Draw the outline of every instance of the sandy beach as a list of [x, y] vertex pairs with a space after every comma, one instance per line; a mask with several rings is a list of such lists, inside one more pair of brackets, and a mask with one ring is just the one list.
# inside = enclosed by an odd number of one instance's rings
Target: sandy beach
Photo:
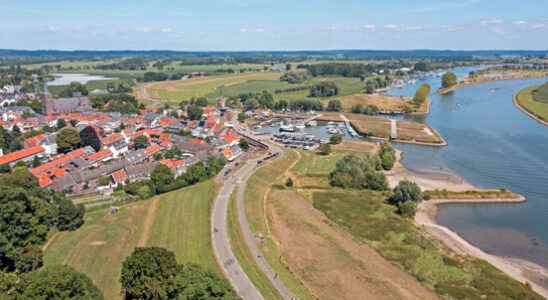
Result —
[[[467, 255], [481, 259], [486, 261], [513, 278], [521, 282], [528, 282], [537, 293], [548, 299], [548, 270], [541, 266], [528, 261], [509, 257], [501, 257], [487, 253], [470, 243], [448, 228], [438, 224], [436, 218], [438, 205], [450, 203], [519, 203], [527, 200], [523, 197], [503, 199], [456, 199], [423, 201], [419, 206], [415, 219], [417, 224], [423, 226], [427, 233], [433, 237], [439, 240], [454, 252], [460, 255]], [[407, 169], [400, 162], [401, 156], [401, 152], [397, 151], [397, 155], [398, 159], [392, 171], [386, 173], [389, 184], [391, 188], [395, 187], [399, 181], [405, 179], [417, 183], [423, 190], [445, 189], [449, 191], [461, 192], [475, 190], [481, 190], [458, 176], [451, 174], [418, 174]]]

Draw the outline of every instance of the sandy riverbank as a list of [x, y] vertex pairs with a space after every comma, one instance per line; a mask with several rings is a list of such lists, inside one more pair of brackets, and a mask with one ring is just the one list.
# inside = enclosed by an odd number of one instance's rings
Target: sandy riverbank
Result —
[[501, 257], [487, 253], [467, 241], [461, 237], [455, 232], [446, 227], [439, 225], [436, 220], [437, 210], [437, 206], [447, 203], [497, 203], [514, 203], [526, 200], [522, 198], [520, 199], [492, 199], [472, 201], [473, 200], [435, 200], [425, 201], [420, 204], [415, 219], [416, 223], [423, 226], [427, 232], [433, 237], [439, 240], [453, 251], [461, 255], [468, 255], [486, 261], [511, 277], [521, 282], [528, 282], [536, 292], [546, 298], [548, 298], [548, 270], [541, 266], [525, 260], [507, 257]]
[[[528, 282], [536, 292], [548, 299], [548, 270], [541, 266], [525, 260], [509, 257], [501, 257], [487, 253], [470, 243], [448, 228], [438, 224], [436, 218], [439, 205], [451, 203], [520, 203], [527, 200], [523, 197], [503, 199], [455, 199], [423, 201], [419, 206], [415, 219], [417, 224], [423, 226], [427, 233], [439, 240], [451, 250], [460, 255], [468, 255], [488, 262], [509, 276], [521, 282]], [[409, 170], [401, 164], [402, 153], [397, 150], [397, 161], [394, 167], [391, 171], [386, 173], [389, 184], [391, 188], [395, 187], [399, 181], [404, 179], [412, 181], [418, 184], [422, 190], [437, 190], [445, 189], [449, 191], [461, 192], [475, 190], [479, 191], [482, 190], [473, 185], [462, 178], [450, 173], [428, 173], [420, 174]]]

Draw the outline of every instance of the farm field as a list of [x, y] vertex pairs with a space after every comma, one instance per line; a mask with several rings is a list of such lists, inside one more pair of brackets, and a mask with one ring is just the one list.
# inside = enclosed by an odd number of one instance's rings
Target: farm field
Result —
[[272, 72], [266, 72], [262, 73], [247, 73], [236, 75], [228, 75], [210, 76], [198, 78], [193, 78], [188, 80], [170, 81], [149, 83], [145, 84], [144, 89], [148, 97], [154, 99], [164, 101], [170, 103], [177, 103], [183, 100], [188, 100], [194, 97], [204, 97], [215, 92], [221, 87], [225, 88], [230, 86], [247, 82], [251, 80], [278, 80], [281, 74]]
[[121, 206], [116, 214], [110, 214], [108, 208], [89, 211], [86, 215], [85, 223], [79, 230], [54, 234], [47, 243], [44, 253], [44, 265], [67, 264], [88, 275], [103, 292], [106, 299], [120, 299], [120, 286], [119, 279], [122, 262], [137, 246], [162, 246], [174, 251], [179, 262], [192, 262], [214, 271], [218, 271], [212, 251], [209, 233], [209, 212], [212, 200], [215, 195], [213, 182], [209, 181], [185, 189], [169, 193], [147, 200]]

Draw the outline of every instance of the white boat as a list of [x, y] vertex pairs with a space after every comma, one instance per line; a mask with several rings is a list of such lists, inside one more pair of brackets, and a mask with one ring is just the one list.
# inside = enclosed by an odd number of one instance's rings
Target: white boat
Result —
[[339, 134], [339, 130], [338, 130], [335, 128], [330, 128], [327, 130], [329, 134]]
[[303, 123], [297, 123], [295, 126], [296, 129], [301, 130], [305, 129], [305, 124]]
[[335, 122], [331, 121], [329, 121], [328, 124], [328, 126], [334, 126], [335, 124]]
[[281, 125], [279, 129], [280, 132], [295, 132], [295, 127], [293, 125], [287, 124], [289, 125]]
[[314, 127], [317, 126], [317, 122], [314, 120], [310, 121], [306, 124], [306, 125]]

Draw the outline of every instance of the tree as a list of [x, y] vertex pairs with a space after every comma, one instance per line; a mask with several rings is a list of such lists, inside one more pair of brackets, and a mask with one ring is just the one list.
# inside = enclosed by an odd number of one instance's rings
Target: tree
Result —
[[375, 81], [369, 80], [367, 80], [365, 86], [365, 90], [366, 94], [374, 94], [377, 88]]
[[80, 142], [80, 138], [79, 134], [77, 130], [72, 128], [64, 128], [56, 135], [56, 142], [58, 147], [58, 151], [62, 153], [66, 153], [71, 151], [75, 149], [79, 146]]
[[239, 143], [240, 148], [245, 151], [248, 151], [250, 146], [249, 147], [249, 143], [246, 139], [242, 138]]
[[38, 269], [42, 267], [43, 263], [43, 255], [42, 251], [40, 247], [35, 245], [29, 245], [21, 250], [18, 255], [18, 259], [15, 264], [16, 269], [21, 273], [27, 273]]
[[187, 114], [190, 120], [199, 120], [201, 119], [203, 114], [203, 110], [202, 107], [195, 105], [190, 105], [187, 109]]
[[363, 110], [363, 105], [359, 104], [352, 106], [351, 111], [353, 113], [361, 114]]
[[290, 188], [293, 187], [294, 183], [291, 177], [288, 177], [286, 181], [286, 187]]
[[247, 116], [244, 112], [240, 112], [238, 115], [237, 120], [238, 118], [238, 122], [242, 123], [245, 122], [246, 118], [247, 120]]
[[342, 107], [340, 100], [330, 100], [328, 103], [326, 110], [336, 112], [341, 111]]
[[170, 168], [162, 164], [157, 165], [151, 174], [151, 181], [153, 184], [157, 192], [163, 192], [165, 191], [167, 186], [169, 186], [174, 180], [174, 175]]
[[417, 90], [413, 98], [413, 102], [417, 105], [420, 105], [426, 101], [430, 92], [430, 85], [426, 84], [422, 84]]
[[335, 134], [330, 137], [330, 144], [334, 145], [339, 144], [342, 142], [343, 138], [344, 137], [340, 134]]
[[134, 145], [135, 149], [143, 149], [149, 146], [148, 138], [144, 135], [142, 135], [135, 138], [134, 143]]
[[388, 202], [393, 205], [397, 206], [403, 203], [410, 201], [416, 203], [422, 201], [422, 192], [420, 188], [416, 183], [407, 180], [403, 180], [398, 183], [398, 185], [394, 188], [392, 196], [388, 198]]
[[290, 71], [292, 69], [292, 65], [289, 63], [287, 63], [286, 66], [286, 71]]
[[331, 145], [329, 144], [323, 144], [321, 145], [320, 145], [319, 149], [319, 153], [323, 155], [329, 155], [331, 152]]
[[310, 96], [313, 97], [330, 97], [338, 95], [339, 91], [338, 86], [334, 83], [336, 82], [328, 81], [322, 81], [310, 87]]
[[383, 143], [380, 148], [379, 151], [378, 155], [380, 159], [381, 163], [383, 169], [388, 171], [392, 169], [395, 163], [396, 159], [396, 153], [394, 149], [391, 145], [390, 143]]
[[67, 124], [65, 120], [61, 118], [57, 120], [56, 125], [57, 129], [59, 130], [67, 126]]
[[39, 156], [34, 156], [32, 161], [31, 164], [32, 167], [35, 168], [41, 165], [42, 162]]
[[418, 62], [414, 65], [414, 70], [417, 71], [423, 72], [427, 72], [431, 70], [431, 67], [429, 63], [422, 61]]
[[21, 296], [21, 299], [97, 299], [99, 300], [104, 299], [102, 293], [93, 283], [91, 279], [84, 274], [78, 272], [67, 266], [52, 266], [30, 273], [23, 277], [17, 288], [18, 292]]
[[141, 299], [145, 300], [150, 299], [217, 299], [234, 300], [238, 298], [232, 290], [229, 283], [212, 272], [206, 271], [195, 265], [177, 264], [174, 253], [165, 249], [156, 247], [149, 247], [147, 248], [136, 248], [134, 251], [123, 263], [120, 281], [122, 284], [122, 293], [125, 299]]
[[72, 201], [63, 197], [63, 198], [59, 200], [58, 213], [57, 228], [62, 231], [67, 231], [76, 230], [84, 224], [84, 219], [85, 209], [82, 204], [75, 205]]
[[142, 248], [138, 247], [133, 252], [123, 263], [122, 268], [120, 281], [122, 286], [122, 293], [125, 299], [173, 299], [173, 295], [169, 294], [170, 286], [173, 286], [173, 279], [177, 273], [177, 263], [174, 253], [163, 248], [153, 247]]
[[388, 185], [386, 179], [383, 173], [379, 172], [380, 164], [379, 157], [367, 155], [360, 157], [353, 155], [347, 155], [337, 162], [334, 170], [329, 175], [329, 180], [331, 185], [343, 188], [368, 189], [375, 190], [388, 190]]
[[89, 126], [86, 126], [79, 134], [82, 146], [91, 146], [95, 151], [99, 151], [101, 148], [101, 141], [96, 131], [93, 127]]
[[451, 72], [446, 72], [442, 77], [442, 88], [448, 88], [452, 87], [457, 84], [457, 78], [455, 74]]
[[398, 209], [397, 208], [397, 213], [406, 218], [414, 218], [416, 213], [417, 208], [417, 204], [416, 203], [411, 201], [407, 201], [407, 202], [400, 203], [397, 205]]

